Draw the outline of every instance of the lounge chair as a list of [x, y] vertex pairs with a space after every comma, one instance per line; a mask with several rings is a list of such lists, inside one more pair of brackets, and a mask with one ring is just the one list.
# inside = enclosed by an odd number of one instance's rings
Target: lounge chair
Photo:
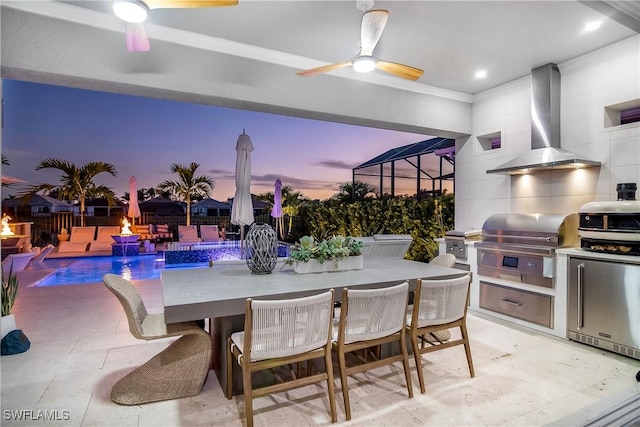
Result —
[[172, 241], [173, 239], [173, 234], [174, 233], [169, 230], [169, 225], [167, 224], [157, 224], [153, 225], [153, 232], [156, 236], [157, 241]]
[[23, 252], [25, 253], [9, 254], [2, 262], [2, 268], [5, 278], [10, 272], [15, 273], [19, 271], [23, 271], [32, 259], [34, 256], [34, 252]]
[[133, 234], [139, 234], [139, 240], [143, 241], [145, 240], [156, 241], [157, 235], [153, 233], [152, 229], [152, 225], [148, 224], [135, 224], [131, 226]]
[[197, 226], [193, 225], [188, 226], [184, 225], [179, 225], [178, 227], [179, 243], [195, 243], [200, 242], [200, 238], [198, 236], [198, 231]]
[[97, 230], [97, 235], [95, 240], [90, 243], [89, 250], [90, 252], [101, 251], [111, 251], [114, 241], [111, 236], [120, 234], [120, 226], [99, 226]]
[[219, 230], [218, 225], [200, 225], [200, 234], [202, 242], [216, 242], [220, 241], [220, 234]]
[[76, 226], [78, 227], [72, 227], [69, 241], [60, 242], [58, 249], [58, 253], [69, 252], [85, 252], [90, 244], [94, 239], [96, 231], [96, 226], [88, 226], [82, 227]]

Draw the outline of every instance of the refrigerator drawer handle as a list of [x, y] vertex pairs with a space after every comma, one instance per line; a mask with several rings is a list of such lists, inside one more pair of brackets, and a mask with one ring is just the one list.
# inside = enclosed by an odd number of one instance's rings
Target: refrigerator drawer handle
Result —
[[501, 301], [505, 303], [519, 307], [520, 307], [524, 304], [522, 302], [518, 302], [510, 300], [506, 298], [502, 298]]
[[585, 264], [583, 262], [577, 266], [577, 326], [577, 330], [581, 329], [584, 325], [583, 312], [583, 281]]

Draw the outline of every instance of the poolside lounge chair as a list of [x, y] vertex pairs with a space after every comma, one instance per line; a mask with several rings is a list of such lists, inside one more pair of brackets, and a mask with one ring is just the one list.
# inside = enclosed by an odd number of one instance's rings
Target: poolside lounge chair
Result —
[[193, 225], [188, 226], [184, 225], [179, 225], [178, 227], [179, 243], [195, 243], [200, 242], [200, 238], [198, 236], [198, 231], [197, 226]]
[[25, 253], [9, 254], [2, 262], [2, 268], [5, 275], [8, 275], [10, 270], [13, 273], [24, 270], [34, 256], [34, 252], [23, 252]]
[[152, 225], [148, 224], [135, 224], [131, 226], [133, 234], [139, 234], [139, 240], [143, 241], [146, 240], [150, 240], [155, 241], [157, 237], [152, 230]]
[[95, 240], [90, 243], [89, 250], [90, 252], [101, 251], [111, 251], [114, 241], [111, 236], [120, 234], [120, 226], [98, 226], [97, 235]]
[[153, 340], [170, 337], [180, 337], [143, 365], [137, 368], [115, 383], [111, 391], [111, 398], [114, 402], [125, 405], [134, 405], [198, 395], [201, 391], [209, 371], [212, 353], [212, 341], [207, 332], [198, 326], [196, 322], [188, 322], [165, 324], [163, 313], [149, 314], [139, 293], [131, 282], [115, 274], [106, 274], [103, 279], [106, 286], [118, 299], [122, 305], [126, 314], [131, 334], [138, 339]]
[[200, 234], [202, 242], [216, 242], [220, 241], [220, 234], [219, 230], [218, 225], [200, 225]]
[[96, 228], [95, 226], [85, 226], [83, 227], [77, 226], [71, 228], [70, 240], [61, 242], [58, 247], [58, 252], [85, 252], [90, 244], [94, 239]]
[[172, 241], [173, 239], [173, 234], [174, 233], [169, 230], [169, 225], [167, 224], [154, 224], [153, 227], [152, 231], [156, 236], [157, 241]]

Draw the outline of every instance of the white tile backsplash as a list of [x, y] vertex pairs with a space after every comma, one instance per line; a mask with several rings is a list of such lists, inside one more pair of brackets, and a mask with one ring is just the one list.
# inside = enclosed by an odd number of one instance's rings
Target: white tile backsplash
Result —
[[[594, 55], [586, 55], [583, 61], [577, 58], [559, 66], [563, 73], [561, 77], [561, 146], [582, 156], [601, 162], [603, 167], [594, 168], [536, 173], [528, 176], [488, 175], [485, 170], [496, 167], [530, 149], [530, 79], [524, 79], [516, 86], [507, 84], [478, 95], [472, 107], [472, 136], [462, 149], [457, 152], [456, 185], [456, 216], [455, 225], [457, 229], [479, 228], [491, 214], [515, 212], [566, 213], [577, 212], [584, 203], [597, 200], [617, 200], [616, 184], [622, 182], [640, 182], [640, 123], [604, 128], [604, 108], [608, 105], [640, 98], [640, 35], [606, 48]], [[485, 151], [479, 147], [476, 136], [498, 131], [502, 131], [502, 149]]]

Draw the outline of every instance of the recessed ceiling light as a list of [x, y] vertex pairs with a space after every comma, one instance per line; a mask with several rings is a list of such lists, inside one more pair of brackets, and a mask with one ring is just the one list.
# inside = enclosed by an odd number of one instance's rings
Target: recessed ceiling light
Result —
[[584, 28], [585, 33], [586, 32], [590, 32], [598, 29], [599, 28], [600, 28], [602, 22], [600, 21], [592, 21], [594, 22], [587, 23]]
[[477, 79], [481, 79], [486, 77], [487, 75], [487, 71], [485, 70], [480, 70], [475, 73], [475, 78]]

